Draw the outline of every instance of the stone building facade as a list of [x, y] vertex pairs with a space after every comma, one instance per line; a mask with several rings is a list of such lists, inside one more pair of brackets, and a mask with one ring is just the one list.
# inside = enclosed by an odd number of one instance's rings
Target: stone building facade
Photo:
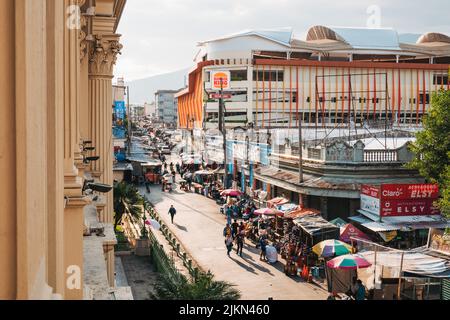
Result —
[[[0, 4], [0, 28], [3, 32], [0, 42], [0, 96], [4, 105], [0, 108], [0, 117], [3, 121], [0, 131], [0, 174], [3, 180], [0, 189], [1, 216], [0, 233], [0, 283], [0, 299], [80, 299], [96, 296], [86, 293], [89, 287], [85, 272], [90, 263], [85, 258], [85, 215], [89, 208], [95, 207], [98, 220], [110, 233], [113, 219], [113, 201], [111, 192], [95, 201], [83, 191], [86, 177], [108, 185], [113, 184], [113, 150], [111, 136], [113, 67], [121, 50], [120, 36], [116, 31], [127, 0], [2, 0]], [[100, 269], [106, 270], [109, 287], [114, 287], [114, 236], [99, 243], [103, 247]], [[82, 144], [89, 140], [96, 150], [86, 151]], [[87, 163], [86, 156], [100, 156], [98, 161]]]

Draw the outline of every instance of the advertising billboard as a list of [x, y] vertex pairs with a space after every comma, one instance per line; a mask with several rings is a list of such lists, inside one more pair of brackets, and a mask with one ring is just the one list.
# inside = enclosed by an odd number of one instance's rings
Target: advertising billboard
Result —
[[118, 126], [123, 126], [124, 120], [125, 120], [126, 112], [125, 102], [123, 101], [115, 101], [114, 104], [115, 107], [114, 108], [116, 123], [114, 123]]
[[231, 76], [230, 71], [212, 71], [211, 74], [212, 89], [215, 90], [219, 90], [224, 89], [222, 90], [227, 90], [231, 89], [230, 83], [231, 79]]
[[439, 196], [439, 189], [437, 185], [433, 184], [386, 184], [379, 187], [364, 185], [361, 188], [361, 209], [371, 213], [384, 217], [395, 216], [393, 217], [407, 216], [430, 215], [439, 215], [440, 213], [434, 204]]

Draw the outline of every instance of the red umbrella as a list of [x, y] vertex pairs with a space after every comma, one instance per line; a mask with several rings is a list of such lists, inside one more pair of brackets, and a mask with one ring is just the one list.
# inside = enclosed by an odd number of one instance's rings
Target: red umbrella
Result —
[[232, 189], [228, 189], [226, 190], [225, 190], [221, 192], [221, 196], [226, 196], [237, 197], [242, 195], [242, 192], [241, 192], [237, 190]]

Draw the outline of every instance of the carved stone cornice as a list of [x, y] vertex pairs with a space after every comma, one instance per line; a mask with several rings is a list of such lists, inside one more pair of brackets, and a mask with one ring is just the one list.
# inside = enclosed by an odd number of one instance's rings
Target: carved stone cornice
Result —
[[121, 54], [121, 50], [123, 47], [119, 41], [120, 35], [96, 35], [95, 40], [92, 45], [89, 51], [89, 74], [94, 76], [98, 76], [113, 77], [113, 68], [116, 63], [118, 54]]

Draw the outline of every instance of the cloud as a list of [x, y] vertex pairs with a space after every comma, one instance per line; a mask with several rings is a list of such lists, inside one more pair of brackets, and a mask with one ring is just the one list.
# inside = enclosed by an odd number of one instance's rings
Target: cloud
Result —
[[444, 32], [450, 34], [450, 21], [445, 13], [450, 11], [450, 0], [397, 0], [341, 0], [337, 1], [321, 0], [231, 0], [225, 1], [209, 0], [128, 0], [119, 28], [124, 46], [123, 54], [119, 59], [115, 73], [130, 80], [181, 69], [192, 66], [197, 42], [246, 29], [256, 28], [293, 27], [296, 36], [304, 36], [311, 25], [350, 26], [365, 27], [368, 17], [366, 10], [370, 5], [378, 5], [381, 9], [381, 22], [383, 27], [392, 27], [403, 33], [422, 33], [430, 31]]

